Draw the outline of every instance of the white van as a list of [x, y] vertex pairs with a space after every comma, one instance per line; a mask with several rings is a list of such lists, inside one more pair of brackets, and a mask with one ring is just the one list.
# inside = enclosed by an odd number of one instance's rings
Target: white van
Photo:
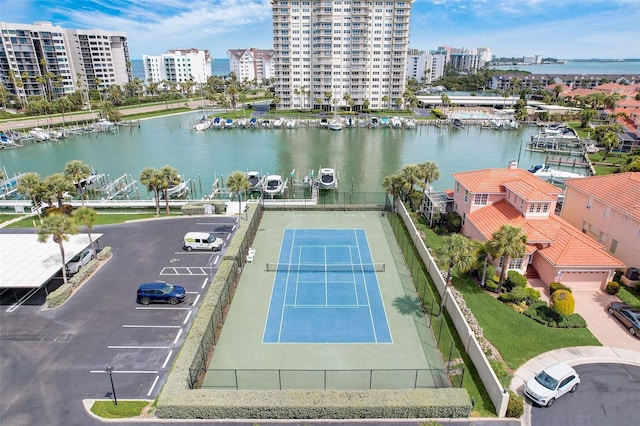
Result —
[[192, 249], [203, 250], [207, 250], [218, 251], [222, 250], [224, 243], [222, 239], [216, 237], [212, 234], [204, 232], [188, 232], [184, 237], [184, 250], [191, 251]]

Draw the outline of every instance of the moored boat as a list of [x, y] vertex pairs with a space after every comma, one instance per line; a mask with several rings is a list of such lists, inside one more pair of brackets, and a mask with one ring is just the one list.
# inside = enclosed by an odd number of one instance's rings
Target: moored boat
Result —
[[578, 178], [582, 178], [586, 176], [576, 173], [562, 170], [554, 169], [549, 166], [544, 164], [534, 166], [530, 169], [528, 171], [532, 173], [536, 176], [542, 179], [552, 183], [563, 183], [565, 179]]
[[269, 175], [264, 179], [263, 192], [273, 198], [274, 196], [283, 194], [286, 190], [286, 186], [285, 182], [280, 175]]
[[334, 168], [319, 168], [319, 175], [317, 180], [319, 189], [326, 190], [333, 189], [337, 189], [338, 185], [338, 178], [336, 172]]
[[223, 121], [221, 117], [214, 117], [214, 118], [211, 125], [214, 128], [220, 129], [223, 125]]
[[32, 129], [28, 134], [32, 137], [37, 141], [46, 141], [51, 139], [50, 135], [43, 129], [37, 127]]
[[249, 120], [248, 124], [250, 128], [251, 127], [256, 127], [258, 123], [257, 118], [252, 116]]
[[318, 125], [320, 128], [324, 128], [328, 127], [328, 119], [326, 118], [321, 118]]
[[263, 190], [264, 177], [262, 177], [258, 171], [249, 171], [245, 173], [250, 185], [249, 191], [255, 192], [259, 192]]
[[391, 127], [394, 128], [402, 128], [402, 120], [398, 117], [392, 117], [390, 123]]
[[290, 129], [294, 129], [296, 127], [296, 123], [294, 119], [290, 119], [286, 121], [286, 128]]
[[332, 119], [328, 124], [328, 128], [331, 130], [335, 130], [337, 131], [342, 130], [343, 126], [342, 122], [339, 119], [335, 118], [337, 119]]
[[234, 120], [231, 118], [227, 118], [224, 123], [224, 127], [230, 129], [234, 127]]

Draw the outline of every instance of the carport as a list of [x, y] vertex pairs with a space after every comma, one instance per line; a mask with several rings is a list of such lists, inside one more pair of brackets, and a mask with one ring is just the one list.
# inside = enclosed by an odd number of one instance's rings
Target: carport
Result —
[[[38, 242], [38, 235], [34, 233], [28, 234], [0, 234], [0, 288], [7, 289], [12, 289], [17, 301], [16, 289], [37, 289], [44, 286], [47, 293], [46, 283], [60, 271], [62, 267], [60, 248], [50, 237], [47, 242], [43, 243]], [[65, 253], [65, 260], [69, 261], [72, 257], [79, 253], [91, 243], [87, 234], [69, 235], [69, 240], [63, 242]], [[95, 243], [104, 234], [92, 234], [92, 237]]]

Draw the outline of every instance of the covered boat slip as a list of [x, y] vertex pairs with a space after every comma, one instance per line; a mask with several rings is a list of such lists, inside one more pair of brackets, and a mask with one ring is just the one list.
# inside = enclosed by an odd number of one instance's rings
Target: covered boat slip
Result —
[[[43, 243], [38, 242], [38, 235], [34, 233], [28, 234], [0, 234], [0, 289], [37, 289], [44, 285], [61, 271], [62, 265], [59, 245], [50, 238], [47, 242]], [[69, 240], [63, 242], [65, 253], [65, 258], [67, 262], [90, 245], [88, 234], [69, 235]], [[103, 234], [91, 234], [95, 243]]]

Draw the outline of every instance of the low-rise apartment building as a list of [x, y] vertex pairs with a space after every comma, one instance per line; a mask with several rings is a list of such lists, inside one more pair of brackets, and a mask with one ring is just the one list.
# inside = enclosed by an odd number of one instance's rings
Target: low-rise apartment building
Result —
[[275, 52], [274, 50], [264, 50], [252, 48], [246, 49], [238, 49], [228, 50], [227, 53], [230, 63], [230, 71], [235, 73], [239, 81], [254, 81], [261, 83], [270, 80], [274, 74], [274, 70], [273, 59]]

